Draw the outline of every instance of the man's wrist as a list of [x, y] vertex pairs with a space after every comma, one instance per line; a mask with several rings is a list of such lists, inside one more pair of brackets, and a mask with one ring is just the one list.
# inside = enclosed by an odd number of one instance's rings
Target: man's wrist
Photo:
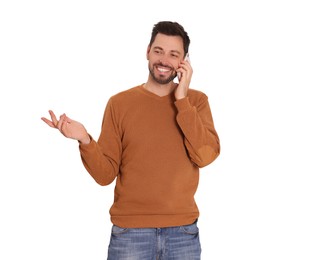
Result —
[[187, 96], [181, 95], [176, 95], [175, 97], [176, 101], [179, 100], [180, 100], [186, 97]]
[[91, 141], [91, 139], [89, 135], [88, 134], [85, 138], [78, 140], [79, 143], [85, 145], [90, 143]]
[[191, 107], [189, 100], [189, 99], [190, 98], [186, 97], [175, 101], [175, 105], [178, 110], [178, 111], [182, 111], [189, 110]]

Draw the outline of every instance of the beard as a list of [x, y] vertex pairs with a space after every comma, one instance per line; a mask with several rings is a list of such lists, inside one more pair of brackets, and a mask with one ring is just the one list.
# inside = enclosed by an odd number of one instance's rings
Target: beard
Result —
[[[149, 64], [148, 68], [149, 66], [149, 71], [151, 76], [156, 82], [160, 84], [164, 84], [164, 85], [169, 83], [174, 80], [174, 79], [177, 75], [177, 74], [176, 70], [175, 73], [170, 75], [167, 77], [165, 77], [162, 75], [159, 77], [156, 76], [154, 72], [153, 67], [158, 65], [162, 66], [160, 65], [165, 66], [161, 64], [157, 64], [150, 66]], [[173, 68], [167, 67], [171, 69]]]

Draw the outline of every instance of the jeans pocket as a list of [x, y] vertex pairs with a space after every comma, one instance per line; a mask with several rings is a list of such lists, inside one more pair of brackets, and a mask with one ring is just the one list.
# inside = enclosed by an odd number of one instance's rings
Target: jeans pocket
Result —
[[193, 235], [195, 235], [199, 233], [199, 229], [197, 225], [197, 223], [194, 223], [190, 225], [185, 225], [180, 227], [180, 229], [183, 233]]
[[122, 234], [128, 231], [128, 228], [125, 228], [119, 227], [115, 225], [113, 225], [112, 228], [112, 234], [117, 235]]

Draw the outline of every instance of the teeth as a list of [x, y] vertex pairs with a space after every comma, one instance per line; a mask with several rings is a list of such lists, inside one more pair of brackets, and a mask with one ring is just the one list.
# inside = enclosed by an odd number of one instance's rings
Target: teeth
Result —
[[159, 68], [157, 69], [161, 72], [166, 72], [171, 71], [169, 69]]

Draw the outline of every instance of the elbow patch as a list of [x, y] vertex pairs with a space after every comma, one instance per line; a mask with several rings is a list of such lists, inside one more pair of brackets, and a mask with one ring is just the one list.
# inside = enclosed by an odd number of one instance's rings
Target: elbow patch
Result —
[[202, 146], [197, 152], [197, 158], [193, 158], [195, 159], [194, 161], [200, 168], [208, 165], [214, 161], [217, 157], [219, 153], [209, 145], [204, 145], [206, 146]]

